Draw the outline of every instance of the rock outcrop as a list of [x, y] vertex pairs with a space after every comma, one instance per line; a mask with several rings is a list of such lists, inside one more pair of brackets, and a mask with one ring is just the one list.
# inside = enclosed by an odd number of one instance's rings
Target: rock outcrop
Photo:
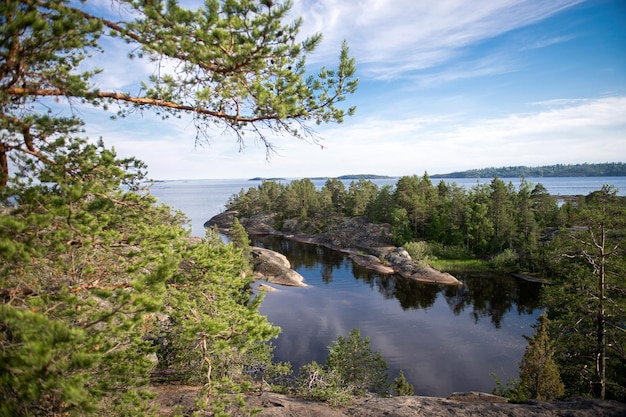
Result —
[[237, 211], [226, 211], [214, 216], [210, 219], [204, 223], [205, 229], [216, 227], [221, 232], [227, 233], [233, 225], [235, 217], [237, 217], [238, 213]]
[[[613, 401], [604, 401], [591, 399], [573, 398], [564, 401], [546, 402], [534, 401], [521, 404], [507, 403], [500, 397], [479, 393], [471, 393], [455, 394], [448, 398], [412, 396], [385, 398], [375, 397], [354, 397], [351, 405], [341, 408], [333, 408], [327, 404], [269, 392], [245, 395], [245, 402], [250, 407], [257, 407], [261, 411], [255, 416], [262, 417], [377, 417], [381, 416], [394, 417], [567, 417], [620, 417], [626, 415], [626, 404]], [[199, 388], [179, 386], [154, 387], [158, 393], [157, 400], [161, 405], [161, 415], [165, 417], [173, 416], [177, 406], [179, 412], [189, 414], [196, 409], [195, 404]], [[232, 415], [238, 414], [234, 410]]]
[[291, 268], [291, 264], [285, 256], [277, 252], [263, 248], [253, 247], [251, 251], [254, 267], [254, 274], [256, 278], [266, 280], [270, 283], [288, 286], [305, 286], [304, 279], [300, 274]]
[[[284, 221], [280, 230], [275, 230], [276, 215], [269, 213], [263, 213], [249, 218], [239, 218], [240, 222], [250, 235], [270, 235], [279, 236], [304, 243], [320, 245], [347, 253], [355, 263], [382, 274], [397, 274], [405, 278], [425, 283], [447, 285], [462, 285], [462, 283], [450, 274], [441, 272], [427, 265], [416, 262], [412, 259], [406, 250], [393, 246], [391, 228], [389, 224], [370, 224], [366, 217], [345, 218], [335, 224], [322, 233], [305, 233], [301, 230], [307, 226], [301, 224], [297, 219], [293, 219]], [[228, 211], [215, 216], [205, 223], [205, 227], [217, 227], [222, 231], [227, 232], [238, 215], [237, 211]]]

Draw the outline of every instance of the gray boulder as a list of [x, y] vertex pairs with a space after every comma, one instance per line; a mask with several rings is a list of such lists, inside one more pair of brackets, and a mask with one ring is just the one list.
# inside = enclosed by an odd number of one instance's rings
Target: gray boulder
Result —
[[282, 254], [264, 248], [254, 247], [250, 249], [254, 266], [254, 275], [259, 279], [265, 279], [270, 283], [288, 286], [306, 286], [302, 275], [293, 270], [287, 258]]

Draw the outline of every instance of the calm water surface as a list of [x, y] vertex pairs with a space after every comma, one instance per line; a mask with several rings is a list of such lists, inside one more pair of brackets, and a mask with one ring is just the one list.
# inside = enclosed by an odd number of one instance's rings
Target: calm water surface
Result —
[[526, 345], [523, 334], [532, 335], [531, 327], [540, 312], [537, 307], [540, 285], [506, 276], [460, 276], [466, 285], [462, 287], [424, 285], [405, 279], [381, 276], [358, 266], [342, 254], [324, 248], [273, 238], [256, 239], [255, 244], [282, 252], [291, 260], [293, 268], [303, 275], [308, 286], [304, 288], [279, 287], [280, 291], [267, 294], [260, 311], [283, 330], [276, 343], [275, 357], [279, 360], [289, 360], [295, 368], [313, 360], [324, 364], [328, 346], [340, 335], [346, 336], [353, 327], [359, 328], [362, 335], [370, 337], [372, 349], [381, 352], [386, 359], [392, 379], [402, 369], [418, 395], [446, 396], [455, 391], [477, 390], [490, 392], [495, 384], [489, 372], [494, 372], [504, 381], [517, 375], [519, 362]]
[[[320, 247], [277, 239], [256, 239], [254, 244], [284, 253], [298, 272], [303, 275], [308, 286], [303, 288], [280, 287], [280, 291], [267, 294], [260, 311], [283, 330], [275, 342], [275, 359], [291, 362], [294, 368], [312, 361], [325, 362], [328, 346], [340, 335], [346, 336], [353, 327], [359, 328], [362, 335], [371, 337], [371, 349], [381, 352], [387, 361], [391, 378], [403, 370], [409, 382], [414, 385], [416, 395], [447, 396], [455, 391], [491, 391], [495, 385], [490, 373], [495, 372], [503, 382], [517, 375], [519, 363], [527, 343], [521, 335], [532, 335], [532, 326], [540, 313], [537, 302], [541, 285], [505, 276], [475, 276], [456, 274], [466, 285], [458, 288], [418, 284], [407, 280], [381, 276], [356, 265], [342, 254]], [[243, 179], [221, 180], [157, 181], [151, 192], [162, 201], [182, 211], [190, 218], [192, 235], [204, 236], [204, 222], [224, 210], [224, 206], [230, 196], [260, 183]], [[583, 195], [609, 184], [616, 186], [622, 196], [626, 190], [626, 177], [595, 178], [526, 178], [533, 184], [542, 183], [552, 195]], [[469, 188], [478, 183], [476, 179], [445, 180]], [[379, 185], [396, 183], [397, 179], [373, 181]], [[520, 179], [502, 179], [517, 186]], [[318, 187], [324, 186], [325, 180], [314, 181]], [[480, 183], [489, 183], [491, 179], [480, 179]]]

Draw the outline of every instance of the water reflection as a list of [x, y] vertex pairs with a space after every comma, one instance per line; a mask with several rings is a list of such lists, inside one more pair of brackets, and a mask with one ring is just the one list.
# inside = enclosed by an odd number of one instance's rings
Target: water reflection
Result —
[[343, 254], [321, 247], [275, 238], [256, 238], [253, 243], [285, 254], [295, 270], [302, 274], [309, 288], [281, 288], [280, 292], [268, 294], [260, 311], [284, 331], [275, 342], [277, 360], [291, 361], [295, 368], [313, 360], [324, 362], [328, 346], [340, 335], [346, 335], [354, 327], [359, 327], [362, 334], [371, 338], [373, 349], [380, 351], [387, 360], [392, 378], [402, 369], [415, 388], [416, 395], [432, 395], [445, 396], [455, 391], [479, 390], [490, 392], [494, 385], [490, 373], [495, 371], [503, 381], [517, 375], [519, 361], [527, 344], [521, 335], [530, 335], [537, 316], [540, 285], [503, 275], [454, 274], [467, 284], [461, 287], [426, 285], [398, 277], [381, 275], [355, 264]]
[[349, 264], [354, 278], [375, 289], [387, 300], [396, 299], [403, 310], [416, 309], [427, 309], [433, 306], [441, 292], [454, 315], [458, 315], [470, 308], [472, 317], [476, 323], [482, 318], [489, 318], [494, 327], [500, 328], [503, 317], [512, 310], [520, 314], [532, 314], [539, 306], [539, 297], [540, 285], [498, 273], [454, 273], [466, 286], [442, 286], [425, 284], [395, 276], [382, 276], [370, 270], [353, 263], [343, 254], [321, 246], [304, 244], [274, 237], [256, 237], [254, 244], [283, 253], [290, 261], [294, 270], [319, 268], [321, 272], [321, 281], [328, 286], [332, 283], [335, 272], [344, 268]]

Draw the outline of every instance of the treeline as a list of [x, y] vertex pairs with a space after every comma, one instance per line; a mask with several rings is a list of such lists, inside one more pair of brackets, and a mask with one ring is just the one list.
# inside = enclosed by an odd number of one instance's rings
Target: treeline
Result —
[[588, 177], [611, 176], [626, 176], [626, 163], [620, 162], [613, 162], [611, 163], [604, 163], [592, 164], [588, 163], [578, 164], [559, 164], [546, 166], [530, 167], [524, 166], [494, 167], [455, 172], [444, 174], [433, 175], [432, 178], [492, 178], [496, 177], [507, 178], [534, 177]]
[[425, 240], [460, 249], [465, 253], [477, 256], [497, 255], [507, 249], [516, 251], [521, 268], [535, 271], [542, 262], [537, 243], [546, 237], [546, 230], [573, 224], [573, 202], [566, 202], [560, 209], [542, 184], [533, 185], [523, 179], [518, 189], [498, 178], [487, 184], [477, 184], [469, 189], [442, 181], [435, 185], [427, 174], [421, 177], [415, 176], [400, 177], [395, 185], [386, 184], [380, 187], [371, 181], [362, 179], [350, 182], [347, 187], [338, 179], [328, 179], [323, 187], [318, 190], [310, 179], [295, 180], [287, 184], [268, 181], [232, 196], [227, 205], [227, 209], [238, 210], [241, 216], [249, 216], [262, 212], [277, 212], [277, 222], [292, 218], [299, 218], [312, 230], [322, 231], [342, 217], [367, 216], [373, 223], [389, 223], [392, 227], [394, 244], [399, 245], [418, 240]]

